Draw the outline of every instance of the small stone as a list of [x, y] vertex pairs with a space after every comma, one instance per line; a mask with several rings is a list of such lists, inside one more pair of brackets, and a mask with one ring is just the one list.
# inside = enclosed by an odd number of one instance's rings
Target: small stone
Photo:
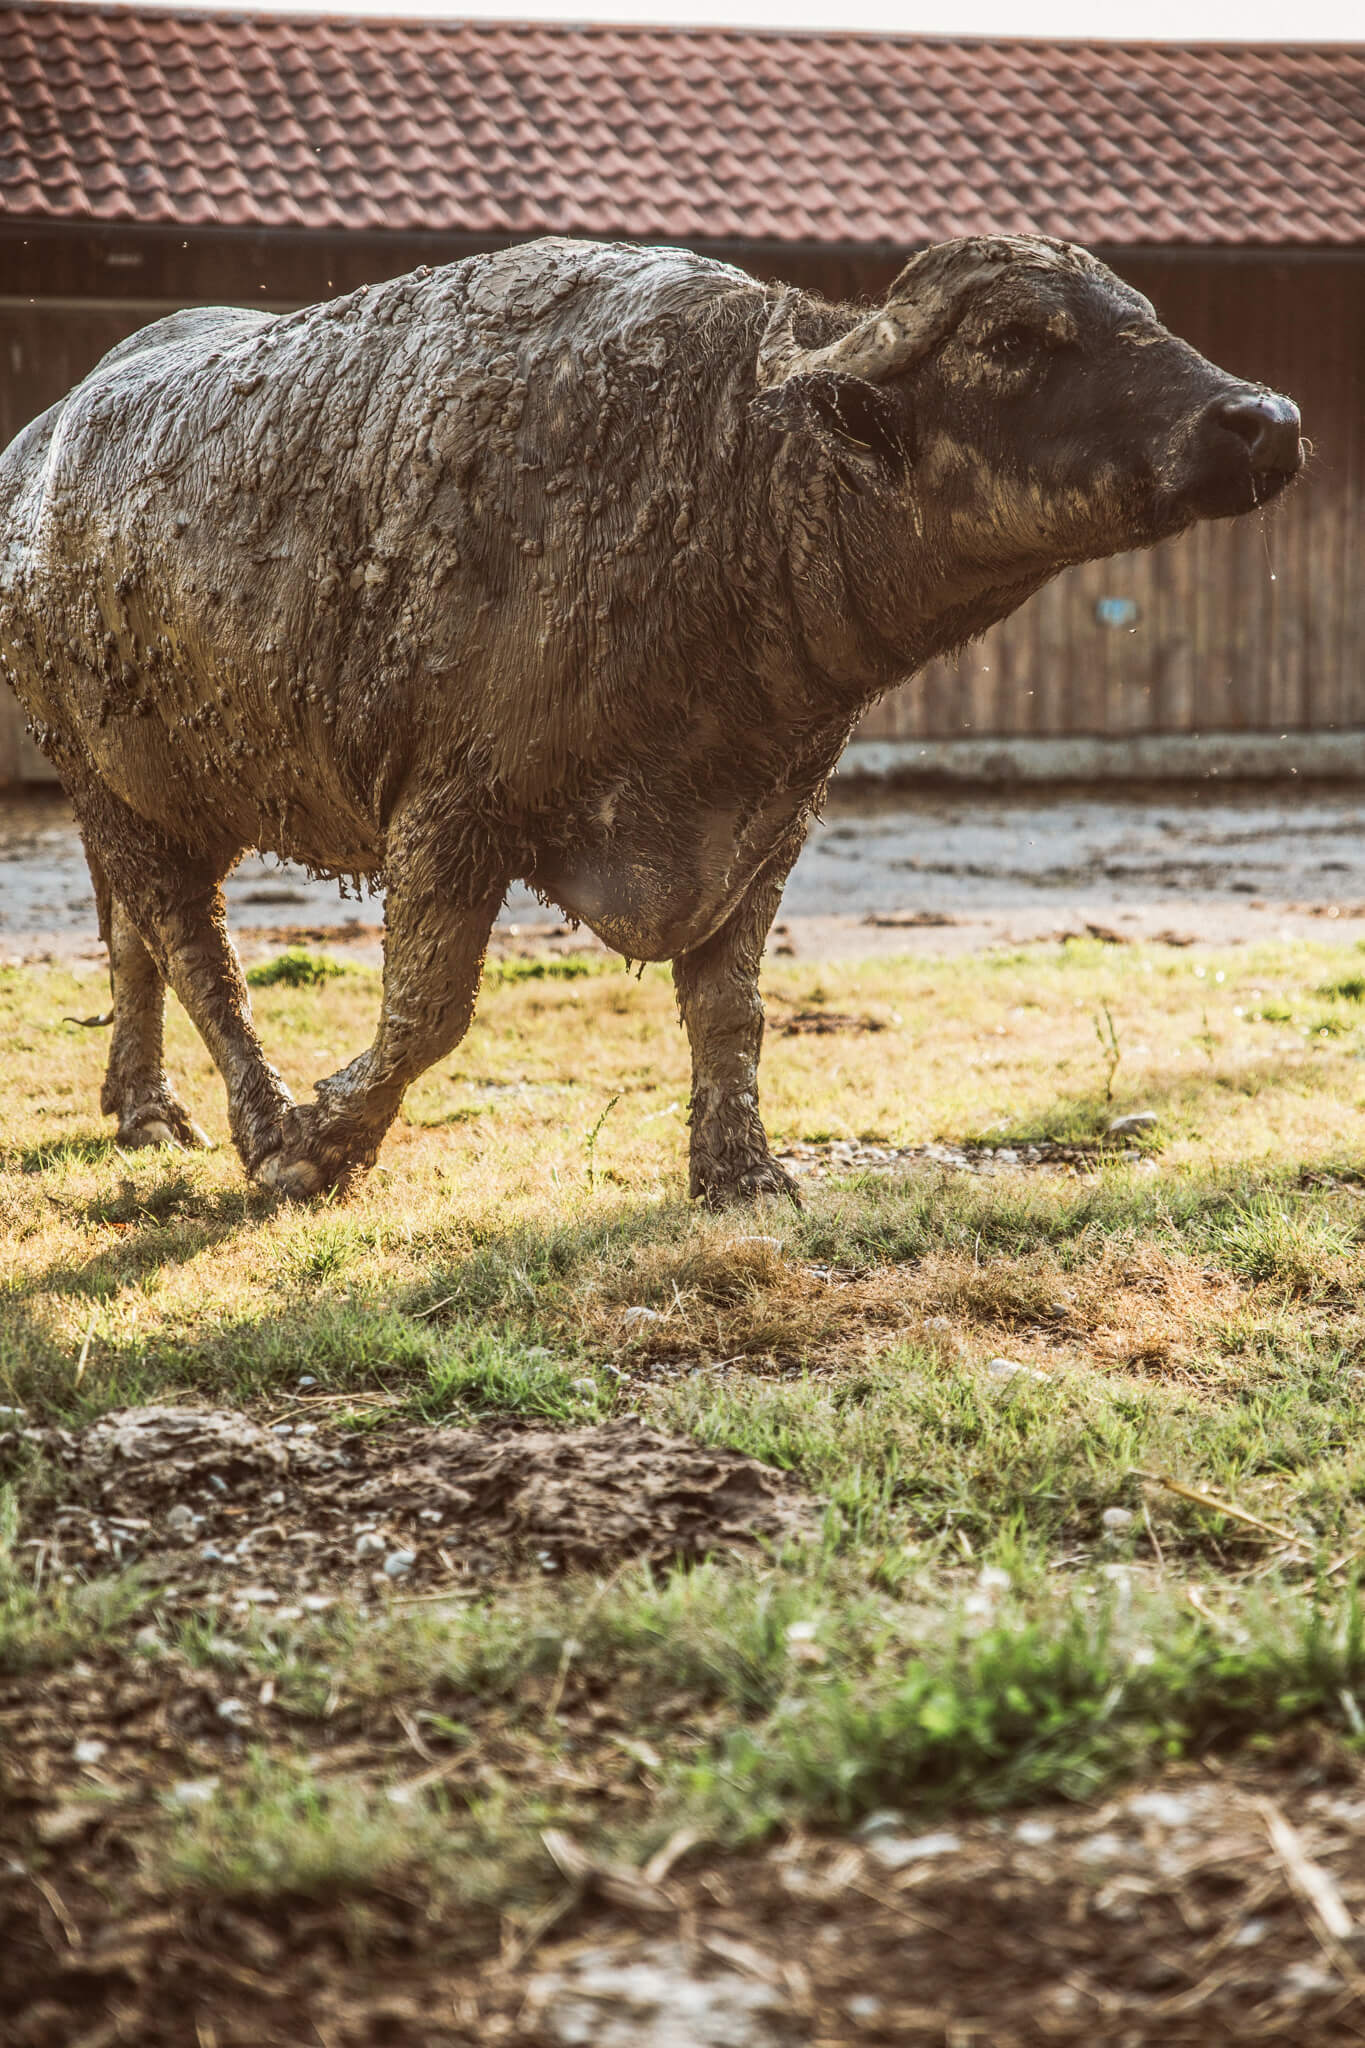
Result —
[[1156, 1791], [1151, 1791], [1134, 1796], [1128, 1801], [1129, 1811], [1136, 1817], [1155, 1821], [1166, 1827], [1183, 1826], [1194, 1820], [1196, 1813], [1196, 1802], [1191, 1797]]
[[899, 1809], [879, 1809], [866, 1816], [854, 1832], [859, 1839], [868, 1840], [884, 1834], [900, 1835], [905, 1831], [906, 1815]]
[[357, 1537], [355, 1545], [355, 1554], [359, 1558], [383, 1555], [388, 1547], [386, 1539], [374, 1530], [361, 1531]]
[[271, 1506], [282, 1506], [287, 1498], [283, 1489], [275, 1489], [264, 1496], [265, 1504]]
[[384, 1561], [383, 1570], [387, 1577], [395, 1580], [409, 1575], [416, 1560], [416, 1553], [411, 1550], [399, 1548], [390, 1552]]
[[107, 1816], [104, 1806], [70, 1802], [40, 1814], [35, 1823], [35, 1831], [40, 1842], [47, 1846], [55, 1846], [75, 1840], [89, 1831]]
[[1270, 1930], [1270, 1921], [1261, 1917], [1251, 1917], [1229, 1939], [1229, 1946], [1235, 1948], [1247, 1948], [1255, 1946], [1265, 1939]]
[[1281, 1998], [1304, 1998], [1330, 1995], [1341, 1991], [1341, 1980], [1332, 1972], [1319, 1964], [1309, 1961], [1300, 1961], [1290, 1965], [1286, 1970], [1281, 1981]]
[[23, 1407], [0, 1404], [0, 1430], [20, 1426], [26, 1419], [27, 1412]]
[[215, 1775], [201, 1779], [180, 1781], [172, 1785], [168, 1797], [177, 1805], [188, 1807], [204, 1806], [210, 1802], [218, 1789], [219, 1780]]
[[1123, 1855], [1126, 1844], [1118, 1835], [1112, 1832], [1102, 1832], [1096, 1834], [1080, 1846], [1079, 1853], [1083, 1860], [1094, 1863], [1112, 1861]]
[[598, 1391], [596, 1382], [585, 1377], [572, 1380], [572, 1388], [587, 1398], [596, 1398]]
[[214, 1543], [205, 1543], [200, 1550], [200, 1557], [203, 1562], [210, 1563], [227, 1562], [225, 1555]]
[[282, 1437], [290, 1436], [294, 1433], [293, 1425], [286, 1423], [281, 1423], [273, 1426], [272, 1434]]
[[1037, 1382], [1046, 1382], [1049, 1378], [1048, 1374], [1039, 1370], [999, 1356], [987, 1362], [986, 1371], [990, 1379], [1001, 1384], [1007, 1384], [1021, 1377]]
[[193, 1529], [196, 1519], [192, 1509], [184, 1503], [176, 1503], [169, 1508], [165, 1517], [165, 1525], [168, 1531], [177, 1534], [189, 1534]]
[[262, 1586], [249, 1586], [238, 1590], [234, 1597], [234, 1604], [238, 1606], [257, 1604], [277, 1604], [280, 1596], [276, 1590]]
[[1041, 1847], [1051, 1843], [1056, 1837], [1056, 1827], [1052, 1823], [1036, 1819], [1025, 1819], [1017, 1824], [1014, 1830], [1015, 1840], [1027, 1847]]
[[623, 1315], [623, 1322], [627, 1324], [657, 1322], [665, 1319], [662, 1313], [648, 1306], [637, 1305], [627, 1308]]
[[296, 1388], [301, 1391], [316, 1387], [319, 1383], [316, 1377], [310, 1374], [302, 1374], [296, 1382]]
[[1112, 1506], [1104, 1510], [1101, 1518], [1103, 1529], [1112, 1534], [1118, 1534], [1130, 1529], [1135, 1519], [1133, 1511], [1120, 1506]]
[[73, 1747], [73, 1758], [76, 1763], [83, 1765], [91, 1765], [99, 1763], [107, 1753], [108, 1743], [96, 1738], [87, 1738], [76, 1742]]
[[217, 1717], [231, 1727], [241, 1728], [250, 1724], [250, 1712], [243, 1700], [233, 1697], [220, 1701], [215, 1709]]
[[302, 1596], [301, 1605], [306, 1612], [313, 1613], [321, 1613], [330, 1609], [335, 1603], [334, 1596], [318, 1594], [307, 1594]]
[[1155, 1127], [1159, 1121], [1158, 1115], [1152, 1111], [1140, 1111], [1123, 1115], [1112, 1120], [1107, 1128], [1106, 1135], [1112, 1137], [1126, 1134]]
[[883, 1866], [896, 1871], [912, 1863], [936, 1858], [958, 1852], [962, 1846], [961, 1837], [950, 1831], [944, 1830], [917, 1836], [878, 1834], [869, 1841], [869, 1850]]

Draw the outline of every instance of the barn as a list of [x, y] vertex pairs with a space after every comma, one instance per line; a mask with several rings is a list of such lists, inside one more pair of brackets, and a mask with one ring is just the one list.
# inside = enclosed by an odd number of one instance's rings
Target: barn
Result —
[[[685, 244], [846, 299], [879, 293], [913, 247], [962, 232], [1040, 230], [1091, 245], [1153, 299], [1165, 320], [1230, 370], [1273, 383], [1299, 399], [1314, 449], [1309, 482], [1263, 519], [1201, 530], [1150, 553], [1072, 570], [952, 664], [935, 664], [873, 711], [857, 743], [869, 766], [976, 775], [1365, 771], [1365, 47], [1136, 46], [208, 13], [65, 4], [0, 4], [0, 437], [7, 440], [131, 330], [183, 304], [233, 302], [286, 309], [407, 270], [547, 232]], [[0, 701], [0, 783], [42, 772], [12, 700]]]

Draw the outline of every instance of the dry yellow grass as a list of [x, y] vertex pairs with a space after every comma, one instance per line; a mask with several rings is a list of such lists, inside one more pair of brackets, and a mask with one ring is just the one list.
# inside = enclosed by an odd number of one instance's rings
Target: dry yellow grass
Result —
[[[414, 1088], [374, 1176], [347, 1202], [289, 1210], [246, 1187], [234, 1156], [119, 1155], [95, 1109], [104, 1038], [63, 1021], [99, 1005], [97, 979], [49, 969], [0, 975], [7, 1063], [0, 1091], [0, 1287], [9, 1309], [0, 1354], [13, 1389], [67, 1403], [83, 1345], [82, 1406], [99, 1402], [106, 1372], [180, 1350], [241, 1356], [249, 1332], [322, 1307], [435, 1309], [430, 1321], [489, 1314], [588, 1354], [700, 1361], [739, 1357], [836, 1370], [926, 1326], [976, 1356], [1004, 1347], [1054, 1370], [1082, 1364], [1213, 1386], [1287, 1344], [1359, 1346], [1353, 1124], [1362, 1107], [1361, 1005], [1316, 994], [1340, 959], [1327, 948], [1274, 948], [1219, 957], [1078, 945], [983, 960], [773, 966], [767, 985], [773, 1018], [821, 1007], [883, 1027], [795, 1037], [772, 1031], [764, 1060], [765, 1112], [776, 1142], [859, 1137], [897, 1143], [1089, 1138], [1126, 1109], [1158, 1114], [1159, 1157], [1108, 1161], [1091, 1173], [1001, 1171], [987, 1179], [928, 1169], [909, 1181], [828, 1183], [809, 1191], [807, 1213], [705, 1219], [683, 1203], [687, 1058], [665, 973], [651, 968], [638, 981], [609, 966], [568, 979], [506, 979], [487, 989], [468, 1041]], [[375, 1007], [376, 978], [356, 970], [317, 989], [261, 988], [255, 1002], [266, 1043], [297, 1091], [365, 1041]], [[221, 1090], [198, 1041], [172, 1005], [169, 1060], [197, 1114], [225, 1142]], [[1110, 1101], [1099, 1029], [1109, 1019], [1120, 1053]], [[651, 1305], [665, 1320], [626, 1332], [623, 1309]], [[835, 1282], [806, 1269], [839, 1266]]]

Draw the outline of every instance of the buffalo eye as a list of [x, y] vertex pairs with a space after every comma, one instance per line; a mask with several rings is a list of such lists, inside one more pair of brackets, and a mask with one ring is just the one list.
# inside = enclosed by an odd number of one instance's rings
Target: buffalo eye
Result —
[[987, 343], [988, 352], [997, 361], [1008, 364], [1016, 364], [1034, 352], [1037, 346], [1038, 338], [1032, 330], [1020, 324], [1013, 324], [994, 333]]

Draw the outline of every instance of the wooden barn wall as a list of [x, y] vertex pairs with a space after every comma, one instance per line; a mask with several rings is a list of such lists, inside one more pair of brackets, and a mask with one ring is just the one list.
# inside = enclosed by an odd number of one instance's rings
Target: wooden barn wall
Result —
[[[1070, 570], [954, 662], [937, 662], [874, 709], [861, 730], [876, 738], [1319, 730], [1365, 725], [1365, 333], [1365, 260], [1120, 256], [1115, 266], [1153, 299], [1166, 322], [1231, 371], [1265, 380], [1298, 398], [1315, 450], [1309, 479], [1263, 516], [1203, 527], [1160, 548]], [[0, 446], [73, 385], [113, 343], [173, 306], [205, 298], [262, 305], [297, 303], [464, 251], [416, 240], [314, 238], [298, 247], [246, 237], [229, 249], [148, 242], [137, 256], [104, 239], [16, 245], [6, 236], [7, 283], [20, 288], [0, 299]], [[839, 297], [873, 296], [883, 288], [895, 266], [820, 251], [724, 250], [715, 252]], [[0, 783], [42, 767], [21, 741], [17, 707], [0, 685]], [[1137, 609], [1131, 624], [1104, 625], [1096, 607], [1105, 598], [1129, 600]]]
[[[1323, 261], [1133, 260], [1115, 266], [1154, 301], [1163, 320], [1224, 368], [1285, 390], [1299, 402], [1314, 452], [1308, 478], [1263, 514], [1205, 525], [1150, 551], [1117, 557], [1067, 571], [955, 661], [937, 661], [870, 713], [861, 734], [879, 739], [1323, 730], [1365, 726], [1365, 327], [1365, 263]], [[1104, 624], [1097, 608], [1103, 599], [1129, 600], [1137, 609], [1132, 621]]]

